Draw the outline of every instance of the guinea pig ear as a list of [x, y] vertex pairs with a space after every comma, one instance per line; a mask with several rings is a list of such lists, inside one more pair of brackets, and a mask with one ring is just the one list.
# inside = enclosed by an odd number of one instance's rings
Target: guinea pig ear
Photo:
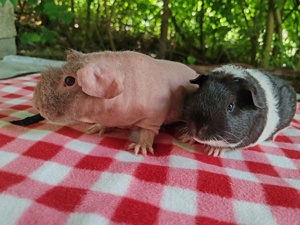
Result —
[[67, 55], [67, 59], [66, 57], [67, 62], [72, 62], [72, 61], [77, 59], [81, 57], [81, 56], [84, 54], [80, 52], [73, 49], [70, 49], [66, 51]]
[[112, 71], [108, 66], [102, 65], [98, 65], [93, 63], [89, 63], [82, 68], [77, 71], [77, 77], [78, 85], [82, 87], [83, 92], [91, 96], [103, 98], [108, 99], [112, 98], [120, 94], [124, 89], [123, 83], [121, 77]]
[[252, 82], [248, 89], [250, 90], [252, 97], [253, 102], [256, 107], [261, 108], [265, 108], [266, 106], [266, 100], [264, 98], [265, 94], [262, 89], [262, 88], [257, 86], [256, 82]]
[[204, 74], [200, 74], [197, 78], [190, 80], [190, 83], [194, 84], [198, 84], [200, 86], [208, 79], [208, 75]]

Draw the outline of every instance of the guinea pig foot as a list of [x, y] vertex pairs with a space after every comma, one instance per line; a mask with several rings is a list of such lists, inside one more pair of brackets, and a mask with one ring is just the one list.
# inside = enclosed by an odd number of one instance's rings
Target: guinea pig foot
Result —
[[91, 126], [87, 129], [87, 133], [89, 134], [93, 134], [98, 133], [99, 136], [101, 137], [105, 132], [105, 126], [103, 126], [100, 124], [95, 124]]
[[100, 124], [95, 124], [91, 126], [87, 129], [87, 133], [89, 134], [93, 134], [98, 133], [99, 138], [100, 137], [104, 135], [104, 134], [113, 130], [113, 128], [106, 127]]
[[275, 142], [278, 135], [280, 133], [287, 129], [289, 127], [286, 127], [278, 131], [272, 136], [271, 140], [274, 142]]
[[141, 153], [145, 156], [147, 155], [147, 151], [148, 152], [152, 154], [154, 154], [154, 150], [152, 146], [144, 146], [137, 143], [132, 143], [128, 146], [128, 150], [132, 150], [133, 149], [134, 154], [137, 155], [140, 153]]
[[275, 142], [278, 134], [278, 132], [272, 136], [271, 139], [274, 143]]
[[281, 131], [279, 131], [275, 133], [270, 139], [274, 142], [275, 142], [278, 135]]
[[225, 149], [218, 147], [211, 146], [207, 146], [205, 149], [205, 150], [209, 156], [218, 157], [216, 156], [221, 156], [223, 152], [224, 153], [226, 151]]
[[128, 148], [129, 150], [133, 149], [135, 154], [137, 155], [140, 151], [145, 157], [147, 154], [147, 152], [154, 154], [154, 150], [152, 146], [153, 144], [155, 133], [155, 132], [146, 129], [142, 129], [139, 131], [139, 135], [140, 135], [138, 143], [134, 143], [130, 144]]

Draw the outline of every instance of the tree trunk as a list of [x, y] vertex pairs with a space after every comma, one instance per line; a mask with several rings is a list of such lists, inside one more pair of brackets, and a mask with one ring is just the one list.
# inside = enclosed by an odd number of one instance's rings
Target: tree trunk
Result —
[[203, 54], [205, 58], [205, 33], [203, 29], [204, 20], [205, 12], [205, 0], [204, 0], [202, 1], [201, 2], [201, 9], [199, 11], [199, 23], [200, 35], [199, 39], [200, 43], [201, 54]]
[[168, 26], [169, 12], [169, 8], [168, 6], [169, 0], [164, 0], [163, 3], [163, 10], [161, 26], [160, 42], [160, 46], [159, 51], [158, 58], [165, 59], [166, 57], [166, 48], [167, 44], [168, 30]]
[[112, 34], [110, 25], [111, 21], [111, 17], [109, 15], [108, 11], [107, 0], [104, 0], [104, 9], [106, 17], [106, 26], [109, 39], [110, 45], [112, 51], [116, 51], [115, 42], [114, 44], [113, 36]]
[[91, 12], [91, 6], [90, 8], [92, 1], [93, 0], [87, 0], [87, 8], [86, 23], [86, 31], [88, 35], [90, 31]]
[[71, 12], [73, 12], [74, 14], [75, 10], [75, 5], [74, 0], [72, 0], [70, 1], [71, 5]]
[[261, 66], [266, 69], [269, 68], [270, 60], [271, 46], [273, 38], [274, 28], [274, 17], [272, 9], [272, 0], [269, 0], [268, 14], [267, 19], [266, 27], [266, 31], [264, 39], [264, 45], [263, 49], [262, 56]]
[[278, 63], [279, 65], [277, 66], [282, 67], [283, 63], [283, 56], [282, 58], [283, 53], [281, 51], [282, 48], [280, 47], [283, 47], [282, 28], [282, 20], [280, 10], [276, 4], [276, 2], [275, 0], [271, 0], [272, 2], [272, 9], [274, 17], [276, 28], [275, 26], [276, 37], [275, 41], [278, 42], [274, 45], [273, 50], [273, 57], [279, 58]]
[[90, 27], [91, 15], [91, 11], [90, 7], [93, 0], [88, 0], [86, 1], [87, 5], [86, 17], [85, 30], [85, 37], [83, 42], [82, 43], [82, 49], [85, 49], [87, 45], [88, 42], [89, 44], [90, 34]]
[[73, 13], [72, 24], [73, 27], [72, 28], [73, 30], [75, 23], [75, 4], [74, 0], [71, 0], [71, 12]]
[[256, 13], [254, 17], [253, 18], [253, 23], [255, 28], [256, 28], [250, 38], [251, 46], [251, 54], [250, 63], [251, 65], [255, 65], [257, 61], [257, 54], [259, 50], [259, 38], [261, 30], [261, 26], [258, 24], [262, 24], [259, 22], [264, 16], [265, 8], [265, 4], [264, 0], [260, 0], [258, 10], [256, 10]]
[[298, 46], [298, 48], [294, 56], [294, 63], [297, 71], [300, 71], [300, 46]]
[[96, 22], [97, 26], [100, 21], [99, 19], [100, 17], [100, 6], [101, 8], [100, 0], [97, 0], [96, 15]]

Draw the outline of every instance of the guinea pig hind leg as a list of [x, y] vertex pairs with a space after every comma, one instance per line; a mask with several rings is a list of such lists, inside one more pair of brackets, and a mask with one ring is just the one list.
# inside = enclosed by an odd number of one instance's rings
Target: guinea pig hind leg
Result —
[[99, 137], [103, 136], [105, 133], [110, 132], [115, 128], [110, 127], [106, 127], [100, 124], [95, 124], [91, 126], [87, 129], [87, 133], [89, 134], [93, 134], [98, 133]]
[[147, 152], [154, 154], [153, 144], [155, 135], [155, 132], [146, 129], [142, 129], [139, 131], [139, 135], [140, 135], [138, 143], [133, 143], [128, 146], [128, 150], [134, 149], [133, 150], [136, 155], [140, 152], [145, 156], [147, 155]]
[[278, 134], [282, 132], [288, 128], [288, 126], [276, 132], [271, 138], [272, 141], [275, 142], [278, 135]]

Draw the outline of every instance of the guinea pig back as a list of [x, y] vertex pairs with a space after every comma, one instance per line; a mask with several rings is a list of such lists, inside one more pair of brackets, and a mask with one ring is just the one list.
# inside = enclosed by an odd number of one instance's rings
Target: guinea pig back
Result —
[[220, 148], [238, 148], [251, 146], [259, 143], [271, 137], [281, 130], [289, 125], [296, 111], [296, 94], [294, 90], [282, 80], [264, 71], [239, 67], [232, 65], [227, 65], [215, 69], [209, 74], [199, 76], [190, 82], [199, 85], [198, 91], [187, 96], [184, 107], [184, 116], [186, 123], [188, 135], [192, 136], [195, 141], [212, 146]]

